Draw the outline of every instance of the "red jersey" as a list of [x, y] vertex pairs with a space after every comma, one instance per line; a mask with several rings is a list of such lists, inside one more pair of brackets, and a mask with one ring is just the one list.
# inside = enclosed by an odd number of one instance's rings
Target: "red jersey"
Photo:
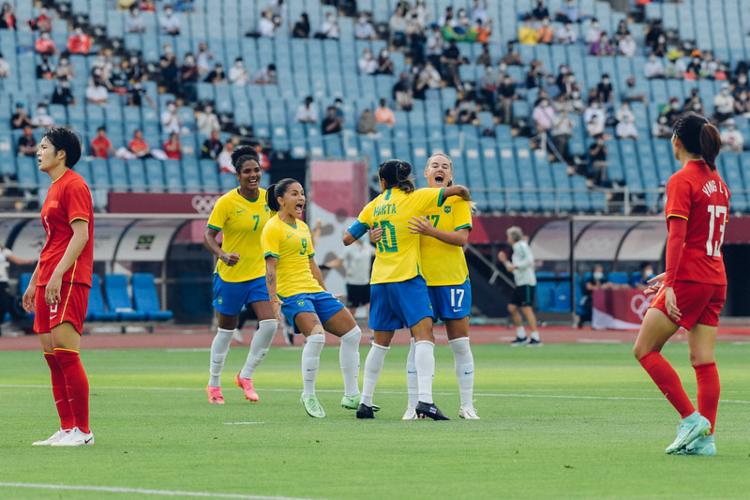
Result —
[[82, 251], [74, 263], [63, 275], [62, 283], [76, 283], [91, 286], [93, 270], [93, 245], [94, 241], [93, 230], [94, 225], [92, 196], [83, 178], [76, 172], [69, 170], [51, 184], [41, 212], [41, 218], [47, 237], [39, 259], [37, 285], [42, 286], [46, 285], [65, 252], [73, 234], [71, 222], [80, 219], [88, 222], [88, 240]]
[[112, 145], [109, 139], [105, 136], [97, 136], [91, 141], [91, 146], [92, 152], [94, 157], [107, 159], [109, 157], [109, 153], [112, 148]]
[[703, 160], [691, 160], [680, 170], [670, 177], [666, 189], [665, 214], [667, 218], [678, 217], [688, 220], [683, 252], [675, 276], [675, 280], [688, 281], [716, 285], [726, 285], [726, 276], [722, 253], [722, 248], [725, 231], [729, 216], [729, 202], [730, 194], [725, 183], [717, 171], [712, 171]]

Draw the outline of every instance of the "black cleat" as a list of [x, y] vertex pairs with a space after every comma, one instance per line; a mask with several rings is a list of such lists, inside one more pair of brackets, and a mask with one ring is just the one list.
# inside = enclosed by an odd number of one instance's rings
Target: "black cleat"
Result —
[[511, 342], [511, 346], [515, 346], [528, 345], [529, 341], [528, 337], [517, 337]]
[[531, 338], [527, 344], [527, 347], [541, 346], [542, 345], [542, 341], [540, 339], [538, 340]]
[[417, 417], [421, 419], [426, 418], [430, 418], [434, 420], [451, 420], [441, 412], [434, 403], [426, 403], [420, 401], [417, 406], [415, 412], [416, 410]]
[[361, 402], [356, 412], [356, 419], [374, 419], [374, 410], [372, 406], [368, 406], [362, 403]]

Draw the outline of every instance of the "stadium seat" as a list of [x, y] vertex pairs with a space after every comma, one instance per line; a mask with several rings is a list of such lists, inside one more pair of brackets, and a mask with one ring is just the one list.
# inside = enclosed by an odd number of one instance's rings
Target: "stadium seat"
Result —
[[104, 278], [104, 289], [109, 310], [115, 313], [119, 321], [141, 321], [146, 320], [146, 315], [144, 312], [136, 311], [133, 307], [128, 289], [127, 276], [122, 274], [106, 274]]
[[133, 295], [135, 308], [139, 313], [144, 313], [147, 320], [162, 321], [172, 320], [173, 316], [172, 310], [161, 310], [159, 298], [158, 297], [153, 274], [147, 273], [134, 273], [132, 276]]
[[117, 314], [114, 313], [107, 310], [102, 293], [101, 284], [101, 280], [98, 274], [95, 272], [92, 276], [92, 285], [89, 294], [87, 315], [86, 320], [89, 321], [113, 321], [117, 320]]

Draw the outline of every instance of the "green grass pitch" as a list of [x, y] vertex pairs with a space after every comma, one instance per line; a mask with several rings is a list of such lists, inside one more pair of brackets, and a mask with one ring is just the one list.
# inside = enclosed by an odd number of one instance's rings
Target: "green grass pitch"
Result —
[[[30, 447], [30, 442], [47, 437], [57, 425], [44, 359], [36, 352], [0, 352], [0, 498], [136, 498], [142, 495], [128, 488], [202, 493], [315, 498], [601, 498], [606, 497], [725, 498], [750, 496], [748, 423], [750, 412], [750, 344], [719, 344], [718, 357], [723, 389], [717, 437], [718, 456], [713, 458], [666, 456], [663, 451], [673, 438], [677, 416], [631, 356], [628, 345], [547, 345], [537, 349], [492, 345], [474, 345], [476, 364], [476, 404], [481, 421], [465, 421], [457, 419], [458, 399], [451, 353], [444, 344], [437, 347], [436, 403], [453, 418], [452, 422], [400, 421], [405, 404], [404, 346], [391, 349], [374, 399], [383, 408], [374, 421], [356, 421], [353, 412], [339, 408], [341, 383], [335, 346], [324, 349], [318, 386], [328, 417], [320, 421], [307, 417], [300, 404], [299, 348], [273, 348], [254, 378], [262, 402], [247, 404], [230, 381], [245, 357], [246, 347], [231, 349], [224, 375], [226, 406], [208, 406], [204, 390], [207, 378], [208, 352], [189, 350], [117, 350], [85, 351], [84, 358], [91, 382], [92, 427], [98, 440], [93, 448], [63, 449]], [[695, 394], [694, 374], [688, 363], [686, 345], [675, 344], [664, 351], [680, 373], [691, 396]], [[51, 484], [127, 488], [120, 493], [74, 490], [59, 491], [11, 486], [7, 483]], [[362, 345], [362, 360], [369, 348]]]

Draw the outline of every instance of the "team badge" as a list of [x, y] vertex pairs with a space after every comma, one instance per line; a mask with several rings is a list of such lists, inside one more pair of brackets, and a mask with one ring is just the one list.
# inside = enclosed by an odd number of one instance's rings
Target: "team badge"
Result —
[[220, 295], [217, 299], [217, 303], [218, 305], [222, 305], [223, 303], [223, 299]]
[[300, 299], [298, 300], [297, 301], [297, 306], [299, 307], [303, 307], [305, 302], [303, 301], [305, 300]]
[[444, 208], [444, 212], [447, 214], [451, 213], [451, 211], [452, 207], [450, 206], [445, 206]]

